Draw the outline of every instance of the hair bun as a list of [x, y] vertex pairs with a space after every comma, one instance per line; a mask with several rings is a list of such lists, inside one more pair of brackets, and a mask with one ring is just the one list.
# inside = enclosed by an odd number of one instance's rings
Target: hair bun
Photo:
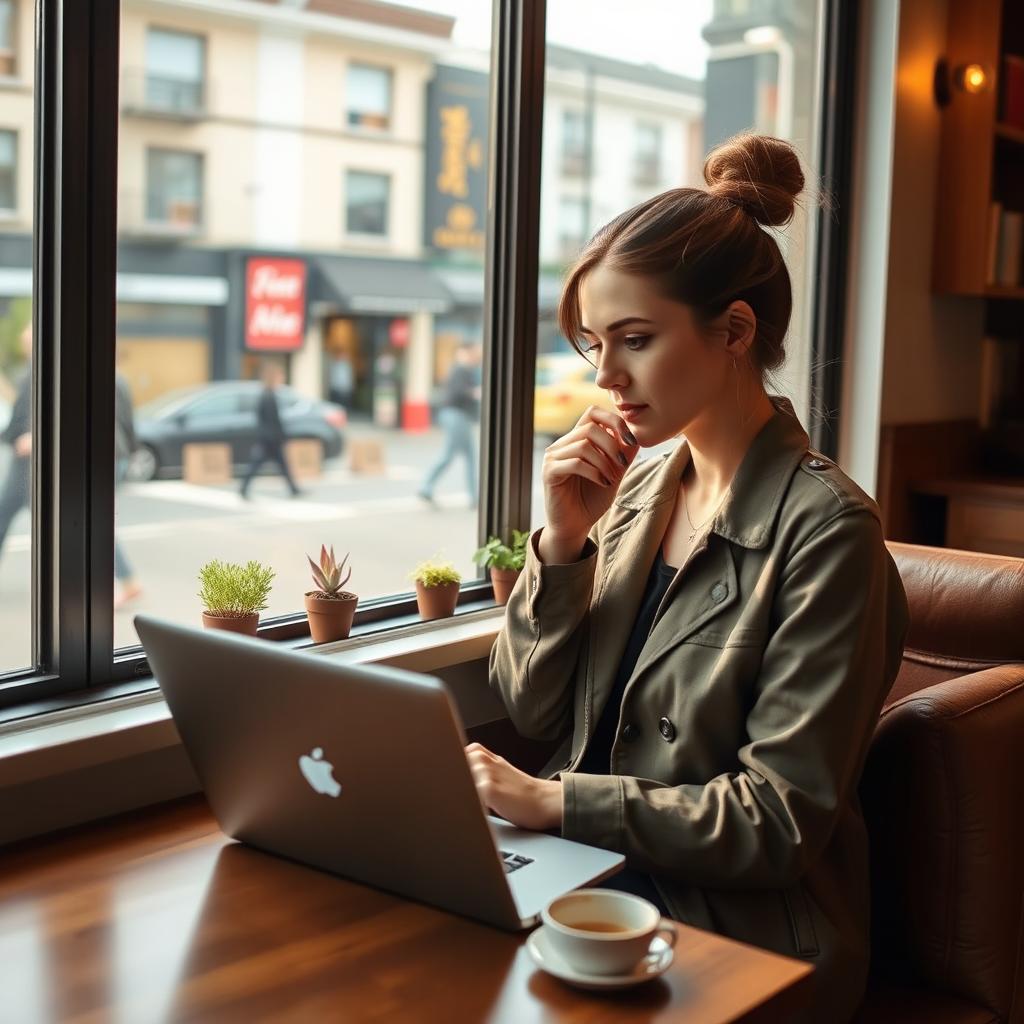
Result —
[[778, 226], [786, 224], [794, 214], [796, 198], [804, 188], [804, 177], [796, 151], [788, 142], [771, 136], [745, 133], [733, 137], [717, 147], [706, 158], [703, 171], [709, 193], [726, 200], [743, 209], [763, 225]]

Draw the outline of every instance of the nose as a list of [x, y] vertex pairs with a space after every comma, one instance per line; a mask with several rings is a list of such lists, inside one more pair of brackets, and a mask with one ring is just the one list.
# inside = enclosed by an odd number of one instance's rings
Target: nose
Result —
[[598, 360], [598, 367], [595, 382], [600, 389], [609, 390], [613, 388], [622, 389], [624, 376], [620, 368], [615, 365], [615, 361], [613, 357], [606, 355], [609, 349], [603, 345]]

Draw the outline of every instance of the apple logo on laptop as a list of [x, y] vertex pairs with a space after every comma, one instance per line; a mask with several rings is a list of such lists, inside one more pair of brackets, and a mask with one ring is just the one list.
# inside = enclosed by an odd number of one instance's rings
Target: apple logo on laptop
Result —
[[341, 785], [333, 776], [333, 766], [330, 762], [323, 760], [323, 753], [322, 748], [318, 747], [312, 750], [311, 755], [302, 755], [299, 759], [299, 766], [302, 773], [315, 791], [334, 797], [338, 797], [342, 789]]

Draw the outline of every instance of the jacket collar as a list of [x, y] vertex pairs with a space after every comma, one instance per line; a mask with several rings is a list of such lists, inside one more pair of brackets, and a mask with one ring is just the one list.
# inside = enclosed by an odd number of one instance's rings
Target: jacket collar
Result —
[[[753, 439], [735, 474], [724, 502], [710, 526], [710, 531], [747, 548], [764, 548], [771, 536], [784, 492], [794, 470], [808, 450], [809, 437], [796, 415], [790, 400], [784, 396], [768, 395], [776, 411]], [[617, 498], [616, 505], [635, 510], [652, 509], [677, 497], [680, 478], [690, 459], [689, 443], [684, 439], [676, 448], [663, 456], [664, 464], [652, 473], [645, 483]]]

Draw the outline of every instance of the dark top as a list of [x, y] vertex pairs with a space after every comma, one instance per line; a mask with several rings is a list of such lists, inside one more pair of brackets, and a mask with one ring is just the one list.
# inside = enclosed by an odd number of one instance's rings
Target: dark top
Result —
[[257, 410], [258, 436], [261, 441], [273, 443], [280, 443], [284, 438], [285, 434], [281, 420], [278, 404], [274, 389], [267, 387], [261, 392]]
[[649, 634], [655, 613], [663, 596], [678, 570], [664, 562], [660, 545], [650, 573], [640, 607], [610, 695], [604, 707], [583, 760], [577, 770], [587, 774], [609, 774], [611, 750], [616, 734], [624, 690]]
[[[640, 608], [614, 683], [613, 689], [598, 721], [594, 736], [577, 771], [589, 774], [609, 774], [611, 750], [616, 733], [624, 690], [649, 634], [657, 608], [677, 570], [665, 562], [659, 545], [658, 551], [647, 581]], [[627, 892], [643, 897], [655, 905], [663, 916], [672, 916], [648, 873], [628, 866], [597, 886]]]
[[479, 405], [474, 393], [474, 389], [477, 383], [475, 368], [455, 363], [446, 380], [440, 406], [460, 409], [472, 417], [477, 416]]

